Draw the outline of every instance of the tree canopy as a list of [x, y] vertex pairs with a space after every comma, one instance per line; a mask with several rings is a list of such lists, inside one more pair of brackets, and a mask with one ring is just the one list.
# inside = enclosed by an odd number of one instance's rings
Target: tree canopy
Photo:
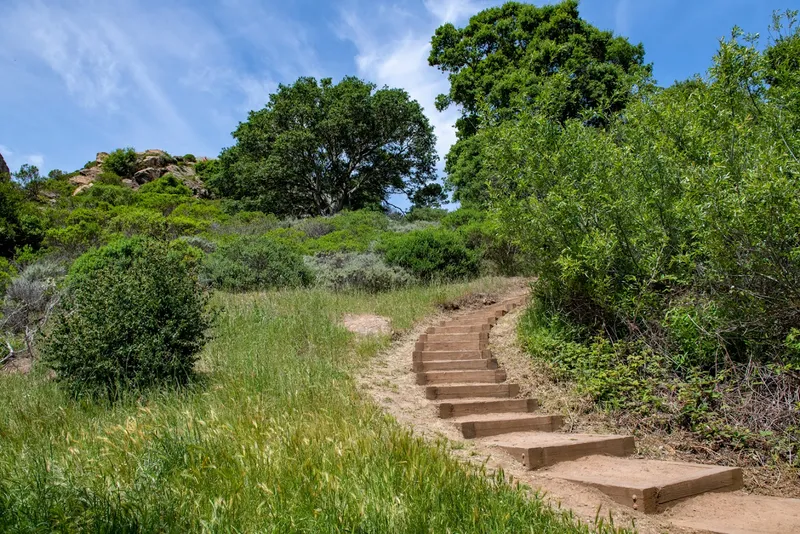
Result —
[[390, 194], [403, 193], [420, 204], [436, 204], [442, 197], [441, 186], [435, 185], [435, 135], [419, 104], [402, 89], [381, 88], [353, 77], [346, 77], [336, 85], [329, 79], [302, 77], [291, 85], [280, 85], [264, 109], [250, 112], [248, 120], [240, 124], [233, 134], [237, 144], [221, 152], [218, 168], [208, 184], [223, 196], [239, 200], [248, 207], [283, 215], [330, 215], [345, 209], [353, 210], [386, 202]]
[[485, 178], [476, 155], [478, 148], [471, 139], [488, 116], [493, 122], [512, 119], [520, 105], [536, 110], [551, 119], [562, 123], [570, 118], [583, 118], [589, 125], [603, 125], [609, 116], [624, 109], [636, 84], [649, 78], [651, 67], [644, 64], [643, 45], [633, 45], [626, 39], [598, 29], [580, 18], [577, 0], [568, 0], [559, 4], [540, 7], [514, 2], [487, 9], [472, 17], [466, 27], [459, 29], [449, 23], [438, 28], [433, 36], [429, 64], [449, 74], [450, 92], [437, 97], [437, 107], [442, 111], [454, 103], [461, 108], [461, 116], [456, 124], [459, 139], [447, 156], [447, 171], [450, 184], [455, 187], [456, 198], [462, 201], [478, 200], [485, 197], [481, 183]]

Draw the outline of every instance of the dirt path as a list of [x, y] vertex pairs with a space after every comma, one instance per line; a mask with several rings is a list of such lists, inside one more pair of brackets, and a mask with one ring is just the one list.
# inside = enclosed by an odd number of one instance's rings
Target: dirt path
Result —
[[[432, 440], [446, 440], [453, 454], [464, 460], [484, 465], [491, 470], [501, 467], [510, 479], [518, 481], [541, 493], [552, 505], [571, 509], [580, 520], [592, 524], [597, 517], [612, 518], [615, 525], [635, 528], [642, 533], [681, 532], [699, 532], [690, 526], [713, 529], [714, 524], [724, 523], [742, 504], [743, 494], [716, 494], [709, 500], [680, 501], [665, 513], [646, 515], [616, 502], [600, 491], [582, 484], [551, 477], [550, 468], [528, 471], [514, 458], [480, 440], [465, 439], [459, 429], [449, 420], [440, 418], [436, 401], [426, 399], [426, 386], [417, 384], [417, 377], [412, 371], [412, 353], [419, 348], [418, 341], [432, 327], [440, 324], [443, 320], [468, 315], [470, 311], [460, 310], [452, 313], [440, 313], [418, 325], [375, 359], [358, 379], [362, 389], [402, 424], [412, 429], [416, 435]], [[564, 424], [560, 432], [602, 434], [620, 431], [616, 423], [608, 416], [595, 410], [591, 402], [577, 398], [564, 387], [551, 380], [545, 368], [538, 367], [519, 347], [516, 340], [516, 325], [521, 312], [516, 311], [506, 315], [494, 326], [489, 337], [491, 355], [506, 373], [508, 382], [520, 384], [519, 397], [537, 398], [540, 403], [537, 413], [564, 415]], [[678, 452], [655, 439], [647, 440], [634, 457], [679, 459]], [[525, 293], [524, 287], [504, 296], [507, 300]], [[602, 457], [590, 457], [587, 469], [591, 469], [591, 461], [602, 461]], [[773, 514], [780, 512], [787, 504], [781, 501]]]
[[[379, 355], [358, 379], [361, 388], [379, 405], [395, 417], [397, 421], [413, 430], [415, 434], [429, 440], [443, 439], [447, 441], [453, 454], [467, 461], [485, 465], [491, 470], [501, 467], [509, 477], [546, 494], [545, 498], [554, 505], [572, 509], [579, 519], [593, 525], [596, 517], [608, 517], [611, 513], [615, 525], [623, 527], [636, 527], [641, 533], [662, 533], [666, 531], [667, 523], [635, 513], [631, 510], [614, 502], [601, 493], [581, 485], [548, 478], [535, 472], [527, 471], [507, 455], [474, 441], [464, 439], [451, 422], [438, 418], [435, 403], [425, 398], [425, 387], [416, 384], [414, 375], [411, 371], [411, 356], [417, 339], [430, 327], [453, 315], [440, 312], [418, 325], [399, 340], [387, 351]], [[512, 332], [518, 316], [513, 314], [504, 319], [496, 328]], [[497, 355], [499, 361], [502, 355], [503, 365], [515, 357], [500, 350]], [[506, 344], [508, 336], [498, 336]], [[679, 529], [673, 532], [693, 532]], [[524, 369], [520, 364], [515, 369]]]

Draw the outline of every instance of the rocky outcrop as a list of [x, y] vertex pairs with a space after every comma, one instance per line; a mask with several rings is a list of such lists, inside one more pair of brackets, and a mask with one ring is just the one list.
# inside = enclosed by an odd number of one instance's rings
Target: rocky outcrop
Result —
[[[196, 197], [207, 197], [208, 193], [203, 184], [198, 178], [194, 167], [195, 161], [184, 161], [182, 157], [174, 157], [162, 150], [151, 149], [136, 154], [136, 163], [135, 170], [132, 176], [123, 177], [122, 184], [135, 190], [143, 185], [170, 173], [179, 179], [192, 190]], [[101, 151], [92, 163], [70, 179], [71, 183], [76, 186], [74, 195], [92, 186], [100, 174], [104, 172], [103, 163], [109, 154]]]
[[3, 157], [1, 153], [0, 156], [0, 179], [9, 179], [10, 177], [10, 170]]

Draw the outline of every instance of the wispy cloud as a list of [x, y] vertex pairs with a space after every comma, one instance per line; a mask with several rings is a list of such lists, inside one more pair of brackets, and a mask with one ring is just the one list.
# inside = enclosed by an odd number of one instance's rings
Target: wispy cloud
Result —
[[40, 169], [43, 169], [45, 163], [45, 159], [43, 155], [38, 153], [30, 154], [19, 154], [4, 144], [0, 144], [0, 154], [2, 154], [5, 161], [12, 173], [17, 171], [21, 166], [23, 164], [29, 164], [34, 165]]
[[356, 3], [340, 9], [338, 35], [354, 44], [357, 51], [355, 59], [359, 75], [382, 85], [403, 88], [422, 105], [437, 134], [437, 150], [442, 160], [456, 139], [454, 124], [458, 116], [458, 111], [452, 108], [440, 113], [435, 108], [436, 95], [449, 91], [449, 82], [443, 74], [428, 65], [427, 59], [430, 52], [430, 40], [436, 28], [444, 22], [460, 23], [467, 16], [478, 11], [488, 3], [451, 0], [425, 0], [424, 5], [425, 9], [417, 12], [412, 12], [393, 6], [376, 6], [363, 3]]
[[630, 33], [631, 13], [632, 6], [630, 0], [617, 0], [615, 11], [615, 33], [619, 35], [626, 35]]

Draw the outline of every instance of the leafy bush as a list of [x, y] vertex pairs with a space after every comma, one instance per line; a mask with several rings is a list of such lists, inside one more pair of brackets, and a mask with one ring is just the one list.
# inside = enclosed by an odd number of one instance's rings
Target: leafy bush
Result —
[[183, 261], [180, 254], [165, 244], [145, 238], [138, 237], [118, 241], [84, 255], [75, 262], [67, 278], [65, 289], [51, 328], [40, 344], [43, 361], [53, 368], [57, 377], [74, 393], [89, 393], [115, 399], [126, 390], [139, 389], [161, 384], [177, 385], [186, 384], [193, 376], [198, 353], [207, 340], [206, 332], [212, 322], [207, 306], [207, 296], [201, 291], [196, 275]]
[[4, 295], [6, 288], [17, 273], [16, 269], [13, 264], [6, 259], [7, 258], [0, 257], [0, 296]]
[[187, 186], [171, 173], [167, 173], [162, 177], [147, 183], [141, 186], [138, 191], [139, 195], [156, 193], [159, 194], [164, 194], [184, 196], [192, 196], [192, 191]]
[[136, 171], [136, 164], [137, 156], [134, 148], [129, 147], [115, 150], [108, 155], [102, 163], [103, 170], [111, 172], [123, 178], [131, 178]]
[[455, 280], [476, 277], [479, 272], [479, 261], [477, 255], [468, 249], [459, 235], [454, 232], [440, 229], [428, 229], [399, 235], [387, 236], [382, 246], [387, 263], [404, 268], [425, 281], [440, 280]]
[[375, 293], [404, 287], [414, 283], [415, 279], [412, 275], [403, 269], [395, 266], [387, 266], [379, 255], [372, 253], [363, 254], [347, 253], [306, 257], [306, 263], [314, 272], [317, 284], [333, 291], [358, 290]]
[[196, 157], [192, 154], [186, 154], [183, 156], [183, 160], [187, 162], [195, 162], [197, 161]]
[[[599, 401], [628, 409], [623, 399], [656, 395], [678, 407], [649, 403], [655, 412], [664, 410], [662, 424], [671, 429], [677, 424], [724, 445], [741, 446], [743, 436], [795, 435], [800, 422], [796, 401], [784, 392], [797, 390], [799, 379], [792, 369], [797, 357], [793, 341], [800, 310], [796, 284], [800, 277], [800, 169], [796, 155], [800, 150], [798, 92], [789, 81], [798, 79], [791, 50], [800, 45], [800, 28], [790, 19], [791, 35], [782, 35], [763, 51], [737, 30], [720, 47], [707, 77], [689, 80], [665, 89], [648, 88], [642, 79], [641, 92], [620, 117], [607, 117], [605, 128], [592, 128], [583, 120], [552, 122], [534, 109], [522, 109], [514, 119], [482, 129], [473, 138], [481, 147], [481, 161], [490, 179], [492, 230], [521, 251], [538, 281], [534, 291], [548, 313], [575, 327], [553, 355]], [[798, 440], [790, 441], [779, 453], [787, 461], [797, 462]], [[663, 388], [651, 389], [647, 361], [666, 374], [653, 377]], [[591, 379], [578, 367], [585, 364], [591, 367]], [[633, 392], [627, 388], [638, 384], [645, 390]], [[742, 399], [764, 399], [747, 404]], [[776, 62], [774, 55], [789, 54]]]
[[134, 202], [134, 193], [130, 188], [117, 185], [96, 184], [74, 197], [74, 201], [79, 205], [85, 207], [104, 207], [130, 205]]
[[64, 265], [59, 262], [46, 259], [27, 266], [18, 277], [13, 279], [6, 289], [3, 305], [4, 327], [14, 333], [24, 334], [34, 328], [43, 318], [56, 296], [56, 288], [66, 272]]
[[313, 275], [305, 265], [301, 256], [289, 246], [266, 237], [241, 237], [220, 245], [218, 249], [207, 257], [203, 267], [203, 277], [211, 285], [218, 288], [235, 291], [245, 291], [305, 286], [313, 282]]
[[95, 179], [94, 184], [99, 184], [111, 186], [122, 186], [122, 178], [114, 172], [106, 171], [99, 174]]
[[312, 239], [320, 238], [333, 232], [336, 230], [336, 226], [331, 222], [322, 217], [316, 217], [314, 218], [304, 219], [294, 225], [294, 228], [302, 232]]
[[167, 223], [162, 214], [156, 211], [137, 207], [131, 207], [125, 206], [115, 210], [114, 215], [109, 222], [107, 227], [107, 231], [115, 233], [120, 233], [126, 236], [131, 237], [137, 235], [144, 235], [154, 237], [164, 237], [167, 232]]
[[281, 223], [274, 214], [265, 214], [261, 212], [243, 211], [238, 211], [230, 219], [222, 223], [214, 229], [214, 232], [221, 235], [262, 235], [269, 231], [280, 227]]
[[423, 221], [436, 222], [441, 221], [448, 213], [446, 209], [414, 206], [405, 217], [405, 220], [409, 222]]

